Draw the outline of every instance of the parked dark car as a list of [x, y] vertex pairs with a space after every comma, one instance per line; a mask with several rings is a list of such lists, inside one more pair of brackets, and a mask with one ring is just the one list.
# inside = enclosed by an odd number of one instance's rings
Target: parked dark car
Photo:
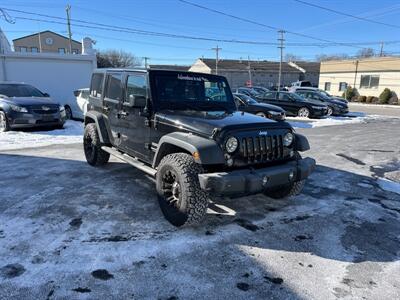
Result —
[[287, 92], [275, 92], [271, 91], [258, 96], [256, 98], [258, 101], [278, 106], [284, 109], [287, 115], [303, 117], [321, 117], [326, 115], [327, 111], [327, 106], [320, 102], [310, 101], [296, 94]]
[[255, 98], [254, 97], [256, 96], [261, 94], [263, 94], [257, 91], [252, 88], [246, 87], [241, 87], [236, 89], [235, 89], [234, 93], [246, 94], [245, 95]]
[[349, 111], [347, 103], [342, 102], [329, 97], [326, 95], [318, 91], [305, 89], [305, 90], [301, 89], [297, 89], [295, 94], [297, 94], [308, 100], [313, 101], [324, 103], [327, 107], [327, 114], [328, 116], [333, 115], [337, 115], [335, 116], [347, 114]]
[[285, 120], [286, 116], [285, 110], [280, 107], [271, 104], [261, 103], [250, 97], [244, 94], [234, 93], [234, 99], [239, 111], [242, 111], [258, 115], [259, 116], [268, 118], [276, 121], [280, 121]]
[[255, 86], [250, 87], [257, 92], [261, 94], [265, 93], [266, 92], [270, 91], [271, 90], [265, 87]]
[[[236, 197], [262, 193], [273, 198], [284, 198], [299, 194], [307, 178], [315, 168], [315, 159], [302, 157], [300, 153], [310, 148], [307, 138], [295, 132], [288, 122], [277, 122], [237, 110], [229, 85], [225, 77], [210, 74], [150, 69], [99, 69], [93, 73], [91, 82], [88, 111], [85, 115], [85, 127], [83, 141], [83, 148], [87, 162], [93, 166], [100, 166], [107, 163], [111, 154], [155, 178], [157, 194], [161, 210], [166, 218], [176, 226], [191, 225], [198, 224], [205, 217], [210, 197], [225, 196]], [[100, 176], [97, 170], [92, 176], [102, 177], [107, 176], [107, 172]]]
[[41, 127], [47, 126], [50, 127], [62, 128], [65, 121], [65, 112], [64, 107], [53, 101], [48, 94], [43, 93], [36, 88], [28, 84], [20, 83], [2, 82], [4, 83], [0, 83], [0, 132], [4, 132], [16, 128]]
[[305, 90], [312, 91], [316, 91], [321, 93], [334, 100], [337, 100], [347, 104], [348, 102], [349, 101], [343, 98], [344, 97], [335, 96], [330, 94], [326, 91], [315, 87], [300, 87], [292, 86], [294, 87], [290, 87], [289, 91], [295, 93], [297, 92], [295, 91], [307, 91]]

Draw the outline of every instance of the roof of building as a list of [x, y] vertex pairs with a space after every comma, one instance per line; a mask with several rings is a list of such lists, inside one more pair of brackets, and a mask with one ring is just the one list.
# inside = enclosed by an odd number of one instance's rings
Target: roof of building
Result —
[[149, 65], [150, 70], [151, 69], [165, 70], [169, 70], [186, 71], [188, 71], [191, 66], [181, 65]]
[[[19, 38], [13, 39], [13, 42], [19, 40], [29, 37], [31, 37], [39, 34], [40, 32], [40, 34], [47, 33], [51, 33], [60, 37], [65, 38], [63, 39], [68, 39], [68, 37], [62, 35], [55, 32], [48, 30], [44, 30], [46, 31], [43, 31], [32, 34], [25, 36]], [[76, 40], [72, 39], [71, 38], [72, 42], [73, 42], [81, 44], [82, 43]]]
[[[220, 59], [218, 62], [218, 69], [222, 71], [222, 70], [231, 71], [247, 71], [249, 63], [252, 70], [259, 71], [279, 71], [279, 62], [272, 61], [242, 60]], [[318, 73], [320, 68], [320, 62], [309, 62], [299, 61], [294, 63], [307, 71], [305, 72], [311, 72]], [[215, 59], [201, 58], [200, 60], [210, 68], [215, 70]], [[293, 72], [297, 73], [300, 71], [293, 67], [292, 67], [285, 62], [282, 65], [282, 72]]]
[[389, 56], [385, 57], [358, 58], [343, 60], [339, 60], [325, 61], [321, 62], [321, 73], [333, 73], [337, 72], [341, 73], [346, 72], [355, 72], [356, 68], [358, 72], [384, 72], [382, 71], [391, 72], [398, 72], [400, 69], [400, 57], [396, 56]]

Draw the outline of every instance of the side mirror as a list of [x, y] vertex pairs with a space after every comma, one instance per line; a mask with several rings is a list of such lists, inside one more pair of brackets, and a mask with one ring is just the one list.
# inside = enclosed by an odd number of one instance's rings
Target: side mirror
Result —
[[73, 93], [75, 97], [78, 97], [80, 93], [80, 91], [79, 90], [75, 90]]
[[124, 105], [129, 107], [133, 107], [142, 108], [146, 106], [146, 97], [142, 96], [138, 96], [130, 95], [129, 96], [128, 102], [125, 102]]
[[43, 96], [45, 97], [49, 97], [51, 96], [47, 93], [43, 93]]

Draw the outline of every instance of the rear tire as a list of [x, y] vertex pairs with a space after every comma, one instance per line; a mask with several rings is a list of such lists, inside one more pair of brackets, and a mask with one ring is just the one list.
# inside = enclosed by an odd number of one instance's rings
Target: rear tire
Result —
[[202, 168], [194, 161], [193, 157], [185, 153], [175, 153], [166, 156], [162, 159], [157, 169], [156, 183], [157, 185], [158, 198], [161, 210], [167, 220], [173, 225], [178, 227], [186, 225], [195, 225], [200, 223], [205, 217], [208, 205], [208, 194], [200, 188], [198, 174], [202, 172]]
[[100, 166], [106, 164], [109, 160], [110, 154], [101, 149], [101, 144], [96, 125], [94, 123], [90, 123], [85, 126], [83, 141], [84, 151], [86, 159], [89, 164], [93, 166]]
[[6, 132], [10, 130], [10, 129], [7, 117], [4, 111], [0, 111], [0, 132]]

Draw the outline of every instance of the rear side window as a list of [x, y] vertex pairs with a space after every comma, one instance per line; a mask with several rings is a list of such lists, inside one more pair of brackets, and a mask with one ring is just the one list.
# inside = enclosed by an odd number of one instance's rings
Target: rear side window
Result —
[[279, 93], [279, 100], [286, 100], [284, 101], [290, 100], [290, 98], [287, 94]]
[[276, 98], [276, 92], [267, 92], [263, 94], [264, 99], [265, 98], [274, 99]]
[[120, 101], [122, 96], [121, 81], [122, 75], [120, 74], [109, 74], [111, 75], [107, 75], [107, 84], [105, 96], [106, 98]]
[[90, 90], [91, 92], [91, 96], [96, 97], [101, 97], [102, 95], [102, 90], [103, 74], [93, 74], [91, 82], [91, 86]]

